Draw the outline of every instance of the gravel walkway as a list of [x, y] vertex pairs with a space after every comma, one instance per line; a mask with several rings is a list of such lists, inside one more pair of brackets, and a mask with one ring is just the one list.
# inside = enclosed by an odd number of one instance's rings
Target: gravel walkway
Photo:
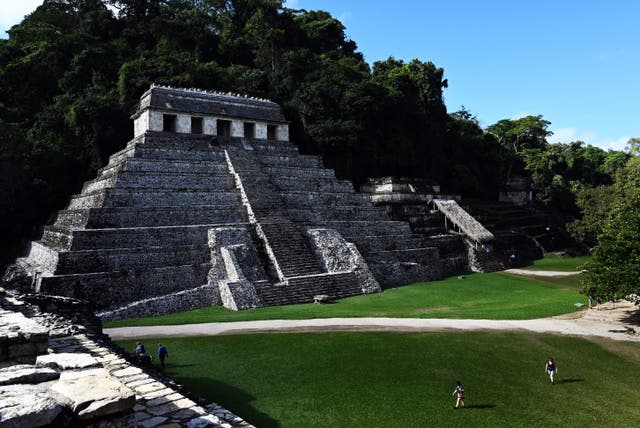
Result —
[[451, 319], [383, 318], [339, 318], [296, 320], [273, 320], [211, 323], [167, 326], [130, 327], [103, 329], [113, 340], [171, 337], [182, 337], [251, 334], [256, 333], [372, 331], [412, 332], [521, 330], [535, 332], [560, 334], [578, 336], [596, 336], [628, 341], [640, 341], [640, 324], [638, 320], [638, 307], [629, 302], [623, 301], [615, 304], [607, 303], [586, 311], [556, 317], [528, 320], [497, 320]]
[[516, 268], [504, 270], [503, 272], [508, 273], [520, 275], [530, 276], [553, 277], [562, 277], [575, 275], [585, 272], [583, 271], [553, 271], [537, 270], [515, 269]]

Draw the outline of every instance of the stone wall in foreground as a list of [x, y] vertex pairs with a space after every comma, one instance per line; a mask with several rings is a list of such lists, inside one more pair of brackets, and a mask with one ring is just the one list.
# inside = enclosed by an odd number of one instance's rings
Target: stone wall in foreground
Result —
[[7, 427], [73, 426], [134, 428], [139, 427], [252, 427], [246, 421], [213, 403], [205, 404], [180, 392], [180, 386], [150, 367], [140, 367], [101, 333], [100, 323], [86, 304], [77, 300], [42, 296], [9, 294], [0, 288], [0, 426]]

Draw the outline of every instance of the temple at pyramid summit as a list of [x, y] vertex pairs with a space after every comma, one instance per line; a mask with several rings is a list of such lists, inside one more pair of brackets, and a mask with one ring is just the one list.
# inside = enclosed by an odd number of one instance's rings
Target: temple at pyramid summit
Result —
[[411, 230], [410, 215], [392, 220], [393, 209], [379, 201], [383, 184], [371, 184], [368, 192], [356, 193], [350, 181], [336, 179], [333, 170], [324, 168], [320, 157], [300, 154], [289, 138], [289, 126], [279, 105], [271, 101], [234, 94], [153, 86], [141, 96], [138, 112], [133, 116], [135, 137], [102, 168], [95, 179], [88, 181], [37, 242], [32, 242], [28, 256], [17, 261], [16, 265], [31, 277], [33, 291], [90, 300], [105, 320], [153, 315], [218, 305], [238, 310], [266, 306], [311, 302], [323, 295], [330, 299], [382, 291], [380, 286], [435, 279], [471, 270], [472, 253], [483, 254], [478, 248], [490, 248], [495, 236], [462, 210], [455, 201], [412, 195], [420, 201], [421, 228], [428, 224], [429, 233]]

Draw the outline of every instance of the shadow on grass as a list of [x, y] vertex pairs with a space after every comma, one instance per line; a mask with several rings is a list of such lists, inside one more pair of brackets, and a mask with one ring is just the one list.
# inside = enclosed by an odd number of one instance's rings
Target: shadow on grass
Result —
[[562, 379], [556, 380], [555, 384], [556, 383], [559, 384], [571, 383], [584, 382], [584, 379], [576, 378], [571, 378], [567, 379]]
[[478, 404], [474, 405], [467, 405], [461, 408], [466, 409], [491, 409], [496, 407], [496, 405], [492, 404]]
[[176, 364], [166, 363], [166, 367], [165, 370], [167, 369], [180, 368], [189, 367], [193, 367], [197, 365], [195, 364]]
[[239, 388], [208, 377], [177, 377], [176, 380], [185, 385], [189, 385], [191, 392], [201, 397], [214, 402], [237, 415], [253, 425], [263, 428], [276, 428], [280, 427], [280, 423], [266, 414], [253, 407], [251, 403], [256, 400], [256, 397]]

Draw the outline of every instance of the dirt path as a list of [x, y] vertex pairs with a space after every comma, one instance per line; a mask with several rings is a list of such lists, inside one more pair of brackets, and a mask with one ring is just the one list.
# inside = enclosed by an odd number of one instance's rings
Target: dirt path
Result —
[[411, 332], [520, 330], [578, 336], [593, 336], [628, 341], [640, 341], [640, 319], [638, 307], [626, 301], [613, 304], [609, 302], [591, 310], [554, 317], [529, 320], [495, 320], [449, 319], [383, 318], [338, 318], [295, 320], [275, 320], [228, 322], [165, 326], [129, 327], [103, 329], [114, 340], [126, 339], [228, 335], [263, 333], [306, 332], [335, 332], [350, 331], [354, 332], [373, 331]]
[[507, 269], [502, 272], [520, 275], [530, 276], [551, 277], [560, 277], [576, 275], [582, 273], [582, 271], [554, 271], [536, 270], [514, 269]]

